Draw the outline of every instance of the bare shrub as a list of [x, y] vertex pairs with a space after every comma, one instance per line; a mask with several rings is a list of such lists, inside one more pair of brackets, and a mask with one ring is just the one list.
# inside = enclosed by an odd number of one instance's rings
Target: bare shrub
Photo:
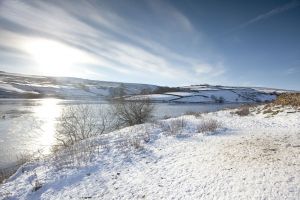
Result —
[[83, 166], [92, 160], [97, 152], [100, 153], [100, 149], [102, 150], [104, 147], [95, 140], [89, 139], [89, 138], [101, 135], [110, 131], [114, 129], [113, 118], [110, 112], [104, 111], [101, 106], [93, 105], [77, 105], [71, 106], [63, 110], [61, 116], [58, 120], [56, 132], [56, 136], [57, 144], [52, 147], [53, 157], [53, 163], [56, 168], [59, 169], [67, 167], [72, 167]]
[[124, 153], [128, 153], [128, 149], [129, 151], [131, 144], [130, 146], [130, 141], [129, 139], [125, 139], [125, 140], [118, 141], [115, 145], [114, 143], [114, 148], [118, 150], [119, 152]]
[[184, 114], [187, 115], [192, 115], [196, 117], [197, 118], [201, 117], [201, 113], [200, 112], [188, 111]]
[[212, 119], [208, 119], [208, 120], [203, 121], [198, 125], [197, 126], [197, 131], [200, 133], [204, 133], [213, 132], [222, 127], [221, 123], [216, 120]]
[[141, 136], [132, 136], [134, 137], [130, 137], [124, 138], [118, 141], [114, 144], [113, 143], [113, 148], [115, 148], [118, 152], [123, 154], [127, 154], [132, 150], [139, 150], [143, 149], [144, 145], [144, 141], [145, 142]]
[[145, 134], [143, 136], [143, 140], [145, 143], [149, 143], [151, 140], [150, 133], [149, 132], [145, 132]]
[[20, 166], [27, 162], [28, 162], [34, 158], [36, 156], [26, 153], [21, 153], [17, 155], [17, 159], [16, 164], [18, 166]]
[[84, 166], [90, 162], [92, 161], [96, 154], [100, 155], [100, 154], [104, 148], [104, 146], [98, 143], [93, 140], [88, 140], [88, 139], [77, 143], [77, 144], [65, 147], [62, 150], [60, 147], [59, 151], [54, 152], [53, 155], [52, 160], [53, 158], [53, 164], [58, 170], [64, 168], [72, 168], [77, 167]]
[[182, 118], [177, 118], [166, 121], [160, 123], [160, 125], [164, 132], [169, 135], [175, 135], [179, 134], [183, 131], [187, 124], [186, 120], [185, 119], [181, 117]]
[[1, 168], [0, 171], [0, 183], [4, 182], [3, 181], [11, 176], [16, 172], [17, 168], [18, 167], [13, 166], [15, 167]]
[[240, 116], [248, 116], [250, 113], [250, 107], [248, 106], [242, 106], [242, 107], [238, 109], [235, 113], [236, 114]]
[[165, 115], [161, 118], [165, 119], [169, 119], [173, 117], [169, 115]]
[[153, 123], [150, 127], [150, 124], [144, 124], [140, 130], [138, 135], [136, 136], [139, 138], [141, 139], [139, 140], [146, 142], [144, 143], [149, 143], [151, 139], [150, 134], [151, 130], [149, 129], [153, 128]]
[[55, 137], [59, 144], [65, 147], [71, 146], [79, 141], [98, 135], [104, 134], [112, 128], [111, 124], [112, 120], [110, 113], [102, 110], [101, 106], [89, 105], [73, 105], [75, 106], [70, 106], [64, 109], [58, 121]]
[[224, 103], [225, 101], [224, 97], [220, 96], [221, 97], [216, 97], [215, 95], [211, 95], [211, 99], [216, 103]]
[[154, 109], [154, 105], [152, 104], [151, 103], [149, 99], [140, 99], [128, 101], [122, 98], [118, 98], [120, 99], [114, 101], [112, 105], [112, 112], [116, 118], [116, 126], [120, 128], [120, 127], [131, 126], [138, 124], [141, 124], [146, 122], [152, 118], [152, 114]]
[[40, 189], [41, 187], [42, 189], [42, 183], [37, 180], [36, 180], [33, 186], [32, 192], [33, 191], [34, 192]]
[[143, 148], [142, 141], [141, 142], [140, 138], [137, 138], [135, 137], [129, 140], [130, 144], [134, 149], [139, 150]]
[[17, 157], [15, 162], [13, 166], [6, 167], [4, 168], [0, 168], [0, 183], [4, 181], [6, 179], [13, 175], [21, 166], [27, 162], [28, 162], [36, 158], [36, 156], [24, 153], [20, 153]]
[[33, 183], [31, 183], [32, 187], [33, 185], [32, 192], [34, 192], [40, 189], [41, 187], [42, 189], [42, 184], [40, 180], [39, 181], [38, 177], [36, 173], [34, 175], [35, 179]]

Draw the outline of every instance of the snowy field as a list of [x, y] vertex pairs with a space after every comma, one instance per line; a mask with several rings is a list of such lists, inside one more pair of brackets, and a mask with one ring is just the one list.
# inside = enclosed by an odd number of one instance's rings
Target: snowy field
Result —
[[[82, 156], [84, 144], [90, 142], [94, 147], [86, 160], [79, 156], [71, 162], [66, 153], [62, 152], [53, 157], [40, 160], [26, 164], [13, 176], [0, 187], [0, 195], [4, 199], [122, 199], [246, 199], [300, 199], [300, 111], [287, 107], [283, 108], [279, 107], [271, 112], [263, 110], [262, 106], [253, 109], [249, 116], [239, 116], [235, 114], [233, 109], [198, 115], [190, 115], [160, 121], [154, 124], [146, 124], [129, 127], [77, 145]], [[218, 122], [219, 126], [212, 132], [201, 129], [202, 125], [211, 121]]]

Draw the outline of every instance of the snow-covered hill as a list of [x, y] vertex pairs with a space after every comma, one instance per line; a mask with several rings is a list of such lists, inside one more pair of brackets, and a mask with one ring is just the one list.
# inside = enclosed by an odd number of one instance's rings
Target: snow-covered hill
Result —
[[122, 90], [127, 94], [131, 95], [138, 94], [145, 90], [149, 91], [153, 91], [159, 86], [145, 84], [125, 83], [111, 82], [91, 80], [77, 78], [63, 77], [57, 77], [35, 76], [0, 72], [0, 98], [30, 98], [53, 97], [70, 99], [95, 98], [103, 98], [115, 95]]
[[268, 102], [274, 100], [278, 94], [287, 92], [288, 93], [296, 91], [278, 89], [251, 87], [238, 87], [218, 86], [206, 85], [197, 85], [187, 86], [179, 88], [177, 92], [166, 92], [162, 94], [154, 94], [134, 96], [128, 99], [139, 99], [148, 98], [153, 101], [160, 102], [187, 103], [240, 103], [263, 102]]
[[[205, 84], [201, 85], [196, 85], [172, 88], [153, 85], [130, 83], [109, 82], [66, 77], [51, 77], [26, 75], [0, 72], [0, 98], [33, 98], [52, 97], [68, 99], [83, 99], [96, 98], [98, 99], [116, 96], [123, 94], [127, 95], [129, 100], [134, 100], [144, 98], [149, 98], [153, 101], [158, 102], [187, 103], [234, 103], [257, 102], [262, 102], [274, 100], [276, 98], [276, 94], [284, 92], [295, 92], [287, 90], [265, 88], [249, 87], [240, 87], [214, 86]], [[146, 95], [139, 95], [141, 94], [148, 94]]]

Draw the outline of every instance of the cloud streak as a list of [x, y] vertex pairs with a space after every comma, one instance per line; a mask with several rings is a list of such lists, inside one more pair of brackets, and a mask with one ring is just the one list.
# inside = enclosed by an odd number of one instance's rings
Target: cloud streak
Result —
[[293, 1], [289, 3], [279, 7], [273, 9], [265, 13], [259, 15], [236, 27], [229, 31], [229, 32], [233, 32], [247, 27], [260, 21], [266, 20], [267, 19], [271, 17], [287, 11], [297, 7], [300, 5], [300, 2], [298, 1]]
[[[133, 20], [108, 5], [100, 5], [94, 1], [76, 1], [71, 3], [67, 1], [15, 1], [3, 0], [0, 7], [0, 20], [5, 26], [0, 27], [0, 46], [13, 49], [17, 52], [21, 51], [22, 57], [30, 61], [28, 65], [32, 65], [33, 61], [28, 50], [21, 45], [43, 39], [61, 43], [68, 49], [75, 51], [84, 56], [81, 63], [74, 63], [72, 75], [76, 76], [75, 71], [88, 71], [87, 76], [94, 75], [86, 78], [97, 78], [96, 73], [102, 78], [106, 76], [106, 80], [121, 81], [127, 81], [154, 82], [158, 80], [162, 84], [172, 81], [184, 84], [187, 80], [197, 82], [202, 76], [207, 79], [224, 74], [224, 67], [220, 67], [220, 61], [215, 62], [207, 61], [201, 56], [187, 56], [181, 53], [188, 50], [178, 44], [174, 49], [173, 42], [181, 40], [188, 45], [190, 38], [199, 38], [200, 34], [193, 26], [189, 19], [171, 5], [157, 1], [148, 1], [151, 12], [156, 14], [153, 20], [158, 23], [146, 29], [141, 21]], [[9, 56], [12, 59], [21, 57], [16, 53]], [[161, 12], [162, 6], [165, 12]], [[195, 50], [191, 45], [191, 50]], [[80, 60], [76, 57], [75, 61]]]

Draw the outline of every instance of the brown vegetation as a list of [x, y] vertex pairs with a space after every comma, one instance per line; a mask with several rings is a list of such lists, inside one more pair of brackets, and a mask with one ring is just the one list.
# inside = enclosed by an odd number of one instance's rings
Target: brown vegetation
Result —
[[212, 119], [208, 119], [208, 120], [201, 121], [203, 122], [197, 126], [197, 129], [199, 133], [203, 133], [214, 132], [218, 129], [222, 127], [222, 124], [216, 120]]
[[242, 106], [234, 113], [240, 116], [248, 116], [250, 113], [250, 106]]
[[280, 94], [274, 102], [274, 104], [279, 105], [289, 106], [298, 107], [300, 106], [300, 93], [282, 93], [284, 94]]

